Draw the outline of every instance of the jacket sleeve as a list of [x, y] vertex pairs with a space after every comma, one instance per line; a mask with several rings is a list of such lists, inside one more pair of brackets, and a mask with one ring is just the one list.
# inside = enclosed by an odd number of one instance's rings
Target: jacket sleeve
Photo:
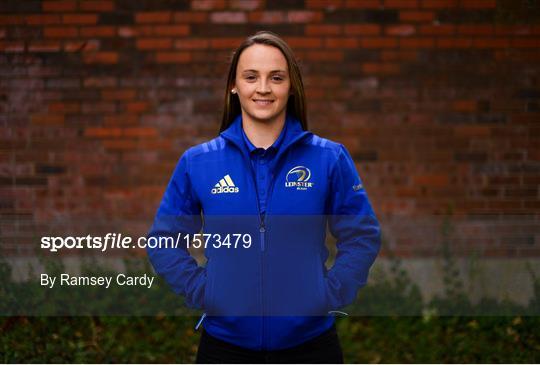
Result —
[[[147, 236], [147, 244], [146, 249], [151, 263], [156, 273], [163, 277], [175, 293], [183, 295], [187, 306], [194, 309], [203, 309], [204, 299], [204, 291], [206, 280], [206, 270], [198, 265], [195, 259], [190, 255], [184, 238], [186, 234], [192, 235], [200, 231], [202, 224], [200, 203], [192, 190], [188, 174], [188, 155], [186, 151], [182, 156], [177, 164], [163, 196], [152, 226]], [[169, 237], [169, 242], [175, 243], [167, 245], [149, 244], [152, 237], [163, 242]]]
[[379, 223], [373, 211], [367, 195], [350, 154], [342, 144], [340, 147], [337, 160], [331, 172], [328, 223], [331, 234], [336, 238], [337, 253], [334, 266], [327, 273], [326, 279], [327, 295], [329, 310], [337, 310], [350, 304], [354, 301], [360, 288], [366, 285], [369, 271], [380, 249], [381, 244]]

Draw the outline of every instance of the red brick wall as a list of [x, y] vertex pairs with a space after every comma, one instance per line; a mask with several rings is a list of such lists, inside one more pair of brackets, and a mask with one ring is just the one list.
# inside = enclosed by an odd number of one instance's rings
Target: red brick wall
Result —
[[[142, 233], [148, 228], [177, 159], [187, 147], [213, 137], [218, 129], [229, 56], [243, 38], [261, 29], [276, 31], [293, 47], [302, 67], [308, 99], [310, 129], [326, 137], [344, 143], [353, 156], [383, 227], [387, 245], [404, 255], [432, 252], [437, 229], [426, 236], [421, 227], [433, 226], [436, 215], [451, 213], [470, 228], [459, 225], [465, 248], [481, 243], [482, 255], [540, 255], [538, 227], [540, 170], [540, 6], [532, 1], [461, 0], [239, 1], [61, 0], [57, 1], [11, 0], [0, 2], [0, 203], [2, 248], [9, 254], [19, 254], [36, 245], [39, 232], [67, 231], [75, 235], [98, 229]], [[486, 214], [496, 218], [482, 224], [467, 217]], [[407, 236], [406, 227], [417, 233]]]

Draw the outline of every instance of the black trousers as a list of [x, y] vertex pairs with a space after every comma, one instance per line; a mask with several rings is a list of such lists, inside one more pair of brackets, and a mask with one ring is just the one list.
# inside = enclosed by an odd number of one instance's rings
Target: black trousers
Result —
[[243, 348], [218, 339], [210, 335], [203, 328], [197, 354], [196, 363], [254, 363], [258, 364], [269, 363], [312, 363], [316, 364], [329, 363], [344, 363], [342, 350], [335, 326], [335, 323], [331, 328], [318, 336], [299, 345], [294, 347], [281, 350], [269, 351], [259, 351]]

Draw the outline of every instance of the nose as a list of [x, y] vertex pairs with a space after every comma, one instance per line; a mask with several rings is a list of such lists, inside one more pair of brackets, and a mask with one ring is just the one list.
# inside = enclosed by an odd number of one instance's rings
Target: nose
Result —
[[270, 92], [270, 89], [267, 81], [264, 80], [264, 78], [261, 78], [261, 80], [258, 84], [257, 87], [256, 92], [261, 94], [265, 94]]

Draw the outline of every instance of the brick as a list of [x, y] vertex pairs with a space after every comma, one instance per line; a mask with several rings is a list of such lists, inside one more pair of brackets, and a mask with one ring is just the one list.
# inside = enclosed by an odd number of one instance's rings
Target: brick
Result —
[[415, 8], [419, 7], [419, 2], [416, 0], [384, 0], [384, 7], [387, 8]]
[[534, 33], [533, 28], [532, 26], [524, 25], [497, 25], [495, 26], [494, 27], [494, 34], [497, 35], [521, 35], [526, 36], [535, 34]]
[[308, 9], [326, 9], [324, 10], [332, 11], [336, 9], [344, 6], [344, 0], [305, 0], [305, 8]]
[[96, 14], [64, 14], [62, 17], [62, 23], [67, 24], [78, 24], [83, 25], [92, 24], [96, 24], [98, 19]]
[[421, 7], [429, 9], [440, 9], [455, 8], [459, 6], [460, 2], [457, 0], [421, 0]]
[[404, 38], [399, 40], [399, 46], [403, 48], [433, 48], [435, 43], [433, 38]]
[[497, 6], [497, 1], [495, 0], [476, 0], [472, 1], [465, 1], [461, 3], [464, 8], [477, 9], [496, 8]]
[[399, 20], [405, 22], [429, 22], [433, 21], [434, 17], [434, 13], [429, 11], [400, 11], [399, 16]]
[[440, 38], [436, 39], [436, 47], [439, 48], [470, 48], [472, 45], [472, 39], [468, 38]]
[[[141, 38], [148, 37], [152, 37], [156, 36], [155, 31], [155, 26], [153, 25], [138, 25], [140, 26], [132, 27], [122, 27], [119, 33], [120, 36], [131, 37], [137, 37]], [[167, 27], [167, 25], [163, 25], [161, 26]]]
[[35, 115], [31, 115], [30, 119], [32, 124], [34, 125], [47, 126], [60, 126], [64, 124], [64, 115], [60, 114], [39, 114]]
[[197, 39], [185, 38], [187, 39], [182, 39], [176, 40], [174, 44], [174, 48], [179, 49], [205, 49], [209, 48], [210, 44], [209, 40], [205, 39]]
[[252, 23], [274, 24], [283, 23], [287, 21], [287, 14], [282, 11], [255, 11], [248, 14], [248, 21]]
[[151, 50], [164, 49], [168, 49], [172, 48], [172, 39], [162, 38], [148, 38], [146, 39], [138, 39], [136, 43], [137, 48], [143, 50]]
[[77, 27], [47, 27], [43, 30], [45, 38], [73, 38], [78, 36], [78, 31]]
[[61, 44], [59, 42], [53, 41], [33, 41], [35, 42], [30, 42], [28, 45], [28, 51], [31, 52], [59, 52], [61, 48]]
[[192, 1], [191, 2], [191, 9], [196, 10], [216, 10], [225, 9], [226, 5], [226, 4], [225, 0], [194, 0]]
[[409, 36], [415, 34], [416, 31], [415, 26], [408, 24], [401, 24], [403, 25], [398, 25], [390, 26], [386, 27], [386, 31], [384, 32], [388, 35], [397, 36]]
[[115, 6], [114, 1], [98, 0], [91, 0], [89, 1], [81, 1], [79, 5], [79, 6], [82, 11], [101, 12], [110, 12], [115, 10]]
[[120, 100], [131, 100], [135, 98], [136, 94], [136, 90], [132, 89], [106, 89], [101, 92], [102, 99], [107, 101]]
[[80, 104], [77, 102], [53, 102], [48, 105], [48, 109], [49, 113], [57, 113], [61, 114], [72, 113], [79, 113], [80, 111]]
[[153, 30], [153, 33], [158, 36], [184, 36], [189, 35], [190, 31], [190, 30], [189, 26], [185, 25], [158, 25], [160, 26], [155, 26]]
[[104, 52], [99, 52], [84, 54], [84, 62], [89, 63], [112, 64], [114, 64], [118, 62], [118, 53], [116, 52], [108, 52], [102, 51]]
[[326, 38], [324, 44], [326, 48], [357, 48], [359, 45], [358, 39], [354, 38], [345, 38], [341, 37], [339, 38]]
[[[380, 56], [382, 61], [401, 61], [412, 62], [418, 60], [418, 56], [417, 51], [413, 50], [382, 50]], [[413, 116], [411, 113], [410, 117], [412, 118]]]
[[397, 74], [400, 72], [400, 68], [399, 64], [393, 63], [363, 63], [361, 67], [363, 72], [369, 74], [388, 75]]
[[425, 35], [453, 35], [455, 32], [455, 26], [450, 24], [441, 24], [439, 25], [420, 25], [419, 28], [419, 33]]
[[82, 37], [114, 37], [116, 34], [116, 28], [112, 26], [91, 26], [89, 27], [83, 27], [80, 29], [80, 33]]
[[133, 28], [135, 27], [127, 26], [120, 26], [122, 27], [118, 27], [118, 36], [124, 38], [129, 38], [137, 36], [137, 29]]
[[21, 25], [26, 23], [25, 18], [22, 17], [24, 16], [19, 16], [11, 14], [9, 15], [1, 15], [0, 13], [0, 23], [4, 26], [17, 24]]
[[137, 115], [133, 114], [128, 114], [122, 113], [124, 114], [116, 115], [116, 114], [104, 116], [104, 125], [109, 126], [118, 126], [135, 125], [139, 124], [139, 119]]
[[131, 128], [124, 128], [123, 131], [123, 135], [127, 137], [135, 137], [150, 138], [158, 136], [158, 134], [155, 128], [151, 127], [133, 127]]
[[61, 21], [61, 19], [59, 15], [55, 14], [39, 14], [35, 15], [28, 15], [24, 17], [25, 21], [28, 25], [58, 25]]
[[381, 32], [381, 26], [376, 24], [346, 24], [344, 27], [344, 33], [347, 35], [358, 35], [362, 36], [371, 35], [379, 35]]
[[514, 38], [516, 39], [512, 39], [511, 44], [512, 47], [521, 48], [540, 48], [540, 38], [536, 38], [524, 39]]
[[77, 7], [77, 5], [76, 1], [68, 0], [61, 0], [59, 1], [43, 1], [42, 4], [42, 10], [45, 12], [71, 12], [76, 11]]
[[95, 114], [112, 113], [116, 112], [116, 106], [115, 102], [107, 102], [101, 101], [93, 102], [87, 101], [82, 104], [82, 110], [83, 114]]
[[457, 100], [452, 103], [452, 109], [456, 111], [463, 112], [476, 112], [478, 108], [478, 104], [477, 101], [473, 100]]
[[172, 18], [172, 12], [142, 12], [140, 13], [136, 13], [135, 16], [135, 21], [138, 23], [167, 23], [171, 22]]
[[65, 52], [88, 52], [97, 51], [100, 47], [99, 41], [93, 40], [88, 40], [84, 41], [68, 41], [64, 42], [63, 48]]
[[230, 9], [238, 10], [242, 10], [253, 11], [253, 10], [263, 8], [265, 4], [263, 0], [229, 0], [228, 5]]
[[305, 30], [305, 34], [308, 36], [331, 35], [340, 35], [342, 30], [340, 25], [311, 25], [307, 24]]
[[194, 11], [192, 12], [175, 12], [173, 17], [175, 23], [206, 23], [208, 20], [208, 13], [204, 12], [198, 12]]
[[120, 128], [106, 127], [108, 128], [102, 127], [92, 127], [90, 128], [86, 128], [84, 131], [84, 136], [88, 138], [102, 138], [121, 137], [122, 135], [122, 129]]
[[46, 80], [46, 88], [49, 89], [76, 89], [80, 88], [80, 82], [78, 78], [50, 78]]
[[510, 46], [510, 40], [505, 38], [474, 38], [473, 41], [473, 47], [478, 48], [506, 48]]
[[317, 38], [313, 37], [309, 38], [303, 37], [284, 37], [284, 39], [293, 49], [302, 48], [321, 48], [322, 46], [322, 42], [321, 38]]
[[307, 23], [318, 22], [322, 20], [323, 16], [322, 12], [318, 11], [300, 10], [287, 11], [287, 21], [291, 23]]
[[156, 54], [156, 62], [161, 63], [186, 63], [192, 61], [191, 54], [187, 52], [159, 52], [157, 53]]
[[213, 48], [219, 49], [223, 48], [228, 49], [236, 48], [242, 41], [244, 39], [240, 38], [221, 38], [217, 39], [211, 39], [210, 42], [210, 47]]
[[397, 46], [397, 40], [396, 38], [384, 37], [373, 37], [369, 38], [362, 38], [360, 41], [360, 47], [371, 48], [393, 48]]
[[235, 23], [239, 24], [247, 22], [247, 18], [246, 13], [242, 12], [224, 11], [222, 12], [214, 12], [210, 14], [210, 21], [213, 23], [222, 23], [235, 24]]
[[345, 8], [358, 9], [377, 9], [381, 8], [381, 2], [378, 0], [345, 0], [344, 2], [344, 6]]
[[125, 104], [126, 111], [130, 113], [137, 113], [146, 112], [149, 110], [150, 106], [148, 102], [142, 101], [132, 101], [134, 102], [129, 102]]
[[458, 25], [457, 28], [457, 34], [474, 35], [492, 35], [494, 32], [494, 27], [490, 25], [472, 25], [469, 24], [465, 25]]
[[449, 184], [448, 174], [424, 174], [422, 175], [415, 175], [413, 178], [415, 186], [416, 185], [428, 186], [435, 187], [443, 187]]
[[14, 41], [0, 41], [0, 51], [8, 53], [21, 53], [25, 51], [25, 46], [24, 42]]
[[134, 150], [138, 147], [138, 143], [136, 140], [130, 139], [123, 139], [121, 140], [105, 140], [103, 141], [103, 145], [106, 149], [111, 150]]
[[306, 57], [307, 61], [316, 62], [339, 62], [343, 61], [344, 56], [343, 52], [337, 51], [325, 51], [327, 52], [319, 51], [309, 51], [306, 53]]

